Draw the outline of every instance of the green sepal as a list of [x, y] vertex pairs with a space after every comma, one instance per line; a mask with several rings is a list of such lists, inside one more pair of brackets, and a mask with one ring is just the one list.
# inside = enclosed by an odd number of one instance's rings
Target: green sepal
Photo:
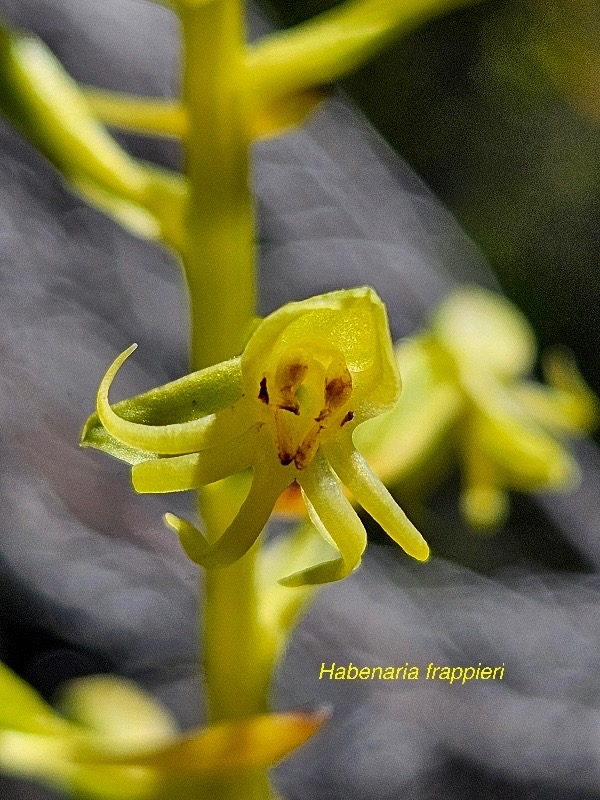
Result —
[[[152, 390], [115, 404], [112, 408], [119, 417], [130, 422], [152, 426], [176, 424], [200, 419], [234, 404], [241, 397], [242, 391], [240, 359], [236, 358], [188, 375]], [[99, 420], [98, 413], [93, 413], [86, 422], [81, 435], [81, 444], [101, 450], [130, 464], [136, 464], [157, 457], [152, 451], [130, 447], [109, 435]]]

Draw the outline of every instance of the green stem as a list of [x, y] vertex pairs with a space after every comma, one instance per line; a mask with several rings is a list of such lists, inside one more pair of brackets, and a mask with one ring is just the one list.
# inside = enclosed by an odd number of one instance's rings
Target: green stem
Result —
[[[185, 142], [185, 169], [190, 189], [182, 259], [189, 290], [191, 313], [191, 363], [193, 371], [240, 354], [255, 312], [255, 267], [253, 206], [249, 177], [249, 138], [244, 96], [243, 56], [245, 47], [242, 4], [240, 0], [214, 0], [209, 4], [179, 11], [184, 43], [183, 100], [190, 129]], [[265, 673], [257, 609], [256, 552], [257, 547], [228, 569], [208, 570], [204, 576], [203, 635], [203, 665], [209, 721], [245, 718], [267, 711], [268, 678]], [[209, 487], [199, 493], [199, 506], [208, 538], [214, 541], [235, 515], [235, 494], [231, 480]], [[264, 770], [251, 770], [246, 773], [214, 782], [210, 795], [217, 800], [265, 800], [272, 796]]]
[[189, 288], [192, 320], [192, 367], [197, 369], [225, 360], [241, 352], [248, 329], [255, 312], [255, 268], [253, 203], [249, 180], [249, 138], [246, 110], [243, 67], [244, 31], [240, 0], [214, 0], [208, 4], [181, 12], [184, 48], [183, 98], [189, 126], [189, 135], [185, 143], [186, 173], [190, 183], [190, 193], [183, 258]]
[[[267, 711], [268, 676], [264, 667], [265, 644], [261, 632], [258, 613], [256, 566], [258, 548], [256, 544], [244, 557], [228, 568], [207, 570], [204, 579], [205, 600], [204, 611], [204, 671], [206, 683], [209, 719], [215, 722], [228, 719], [240, 719]], [[205, 489], [200, 498], [200, 509], [205, 528], [210, 532], [221, 531], [231, 523], [246, 487], [236, 477]]]

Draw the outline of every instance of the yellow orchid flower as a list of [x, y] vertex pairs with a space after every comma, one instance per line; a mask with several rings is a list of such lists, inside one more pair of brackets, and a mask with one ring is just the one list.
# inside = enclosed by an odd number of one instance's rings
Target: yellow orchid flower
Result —
[[368, 423], [358, 431], [356, 439], [375, 472], [388, 484], [403, 482], [417, 473], [430, 472], [436, 454], [457, 448], [463, 469], [462, 511], [471, 525], [483, 527], [500, 523], [508, 508], [507, 490], [566, 490], [575, 485], [579, 474], [577, 465], [559, 437], [592, 429], [598, 418], [598, 401], [581, 378], [571, 358], [563, 352], [553, 353], [544, 364], [549, 387], [526, 378], [535, 363], [536, 349], [533, 331], [521, 313], [507, 300], [482, 288], [464, 287], [447, 298], [433, 318], [429, 331], [397, 345], [396, 356], [403, 375], [403, 396], [392, 412]]
[[116, 373], [136, 346], [130, 347], [114, 361], [99, 386], [96, 414], [89, 419], [83, 434], [82, 444], [100, 448], [132, 464], [132, 482], [137, 492], [170, 492], [196, 488], [252, 468], [252, 482], [236, 518], [215, 543], [211, 543], [191, 524], [168, 513], [165, 521], [178, 533], [184, 550], [193, 561], [207, 568], [226, 567], [242, 557], [258, 539], [281, 493], [295, 482], [299, 485], [311, 521], [326, 540], [337, 548], [340, 556], [281, 579], [285, 585], [295, 586], [339, 580], [358, 567], [367, 542], [365, 530], [343, 488], [344, 484], [357, 501], [407, 553], [420, 560], [428, 559], [428, 546], [353, 445], [353, 432], [361, 423], [394, 407], [400, 391], [400, 381], [390, 338], [385, 307], [373, 289], [361, 288], [334, 292], [284, 306], [260, 322], [240, 358], [211, 367], [112, 407], [107, 396]]

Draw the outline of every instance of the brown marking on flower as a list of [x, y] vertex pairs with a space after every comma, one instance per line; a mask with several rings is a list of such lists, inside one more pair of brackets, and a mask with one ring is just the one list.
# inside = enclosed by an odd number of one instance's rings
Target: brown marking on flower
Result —
[[347, 369], [344, 375], [325, 380], [324, 398], [327, 407], [332, 410], [339, 408], [348, 400], [352, 392], [352, 379]]
[[292, 363], [285, 369], [281, 378], [281, 390], [283, 392], [297, 388], [303, 381], [308, 371], [308, 365], [300, 362]]
[[292, 413], [297, 416], [301, 415], [300, 414], [300, 410], [298, 401], [293, 397], [293, 402], [288, 404], [281, 404], [277, 406], [280, 410], [288, 411]]
[[295, 466], [299, 470], [306, 468], [311, 462], [319, 446], [319, 435], [324, 426], [321, 423], [313, 426], [305, 436], [297, 450], [294, 459]]
[[317, 417], [315, 417], [315, 422], [320, 423], [324, 421], [331, 414], [331, 410], [327, 408], [323, 408], [319, 413]]
[[269, 395], [267, 387], [267, 381], [266, 377], [263, 377], [260, 382], [260, 387], [258, 397], [259, 401], [260, 400], [267, 405], [269, 404]]
[[347, 423], [351, 421], [354, 417], [354, 413], [353, 411], [349, 411], [342, 420], [340, 424], [340, 427], [342, 427]]
[[279, 449], [278, 456], [280, 462], [282, 466], [287, 466], [292, 463], [295, 459], [295, 457], [285, 450]]
[[287, 466], [293, 462], [296, 446], [292, 432], [287, 421], [281, 413], [281, 411], [278, 406], [275, 410], [275, 415], [276, 432], [278, 451], [278, 457], [280, 462], [283, 466]]

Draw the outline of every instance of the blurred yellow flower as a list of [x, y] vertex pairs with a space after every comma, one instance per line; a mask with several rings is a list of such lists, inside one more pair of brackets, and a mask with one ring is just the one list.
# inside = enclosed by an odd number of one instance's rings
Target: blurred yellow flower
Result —
[[598, 418], [598, 400], [585, 384], [569, 354], [557, 351], [544, 362], [548, 386], [527, 378], [537, 357], [533, 332], [522, 314], [503, 297], [476, 287], [465, 287], [450, 295], [434, 316], [429, 331], [398, 344], [396, 354], [403, 381], [403, 395], [391, 413], [366, 423], [356, 434], [356, 442], [374, 470], [387, 484], [400, 483], [431, 470], [438, 454], [458, 451], [463, 477], [461, 506], [466, 519], [474, 526], [486, 527], [500, 523], [508, 508], [507, 491], [566, 490], [576, 485], [579, 473], [577, 465], [560, 440], [562, 434], [575, 434], [592, 429]]

